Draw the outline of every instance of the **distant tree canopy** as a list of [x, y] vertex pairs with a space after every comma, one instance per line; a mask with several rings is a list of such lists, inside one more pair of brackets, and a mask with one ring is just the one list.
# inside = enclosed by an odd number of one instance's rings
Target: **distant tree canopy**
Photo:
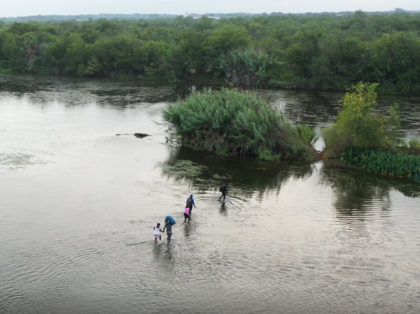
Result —
[[207, 17], [196, 18], [186, 17], [146, 19], [140, 20], [104, 19], [85, 21], [65, 21], [0, 23], [0, 72], [62, 75], [88, 77], [138, 78], [163, 84], [226, 85], [251, 88], [258, 87], [275, 87], [300, 89], [341, 90], [358, 82], [378, 82], [383, 90], [400, 93], [420, 93], [420, 14], [399, 12], [376, 14], [367, 14], [359, 11], [354, 13], [341, 15], [327, 14], [285, 15], [276, 14], [255, 16], [246, 16], [216, 19]]

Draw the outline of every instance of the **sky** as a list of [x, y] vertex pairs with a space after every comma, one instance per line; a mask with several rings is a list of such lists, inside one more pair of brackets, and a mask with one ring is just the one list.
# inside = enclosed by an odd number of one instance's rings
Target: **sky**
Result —
[[334, 0], [223, 0], [101, 0], [0, 0], [0, 17], [7, 17], [38, 15], [67, 15], [113, 13], [129, 14], [134, 13], [159, 13], [176, 14], [197, 13], [201, 14], [208, 13], [269, 13], [273, 12], [292, 13], [353, 11], [359, 10], [368, 11], [388, 11], [400, 8], [407, 10], [420, 10], [420, 0], [354, 0], [348, 1]]

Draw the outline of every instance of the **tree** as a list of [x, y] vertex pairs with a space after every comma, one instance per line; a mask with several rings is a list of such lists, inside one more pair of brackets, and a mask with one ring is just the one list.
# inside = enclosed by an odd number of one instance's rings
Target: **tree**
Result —
[[79, 34], [75, 33], [66, 35], [66, 51], [64, 59], [65, 63], [66, 73], [76, 76], [82, 76], [84, 73], [84, 68], [88, 61], [89, 57], [87, 53], [87, 46]]
[[142, 67], [141, 71], [144, 75], [150, 79], [166, 83], [170, 82], [174, 79], [173, 74], [171, 67], [172, 58], [173, 52], [173, 48], [168, 44], [164, 42], [158, 41], [149, 41], [139, 48], [139, 56], [142, 61]]
[[365, 83], [358, 83], [351, 88], [345, 95], [342, 100], [343, 109], [339, 112], [336, 122], [324, 131], [324, 136], [326, 144], [326, 150], [331, 154], [337, 156], [341, 153], [348, 147], [356, 147], [374, 149], [386, 149], [391, 147], [396, 141], [395, 126], [398, 120], [394, 107], [390, 108], [391, 118], [387, 118], [373, 112], [377, 104], [376, 101], [377, 95], [376, 90], [378, 83], [369, 84]]
[[208, 56], [203, 44], [208, 36], [206, 32], [201, 32], [195, 29], [189, 28], [181, 33], [178, 38], [179, 38], [179, 43], [176, 50], [176, 61], [175, 66], [177, 70], [177, 75], [179, 80], [184, 80], [188, 78], [188, 73], [191, 72], [195, 73], [197, 75], [202, 75], [206, 72], [208, 59]]
[[394, 86], [398, 89], [404, 92], [416, 91], [420, 91], [420, 56], [418, 52], [420, 49], [420, 40], [418, 39], [418, 35], [399, 32], [391, 35], [386, 33], [373, 43], [372, 55], [373, 67], [376, 68], [379, 75], [378, 79], [385, 85]]
[[261, 87], [266, 83], [267, 77], [267, 68], [270, 62], [269, 57], [262, 51], [248, 48], [246, 49], [238, 49], [230, 51], [225, 58], [221, 58], [219, 65], [220, 69], [224, 74], [227, 81], [238, 87], [244, 87], [251, 88]]
[[204, 43], [204, 46], [208, 55], [212, 60], [211, 65], [208, 66], [215, 66], [218, 60], [217, 59], [225, 55], [230, 51], [234, 49], [243, 48], [247, 47], [251, 44], [251, 39], [247, 32], [245, 28], [241, 26], [229, 25], [225, 25], [211, 32]]

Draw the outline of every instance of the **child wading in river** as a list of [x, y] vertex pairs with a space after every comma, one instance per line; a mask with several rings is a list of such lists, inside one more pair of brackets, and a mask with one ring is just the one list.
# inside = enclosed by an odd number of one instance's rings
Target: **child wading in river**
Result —
[[160, 228], [160, 223], [156, 223], [158, 224], [153, 228], [154, 230], [154, 240], [156, 244], [159, 238], [159, 241], [161, 241], [161, 232], [163, 232]]
[[188, 207], [186, 207], [184, 211], [184, 223], [188, 222], [187, 221], [187, 219], [189, 224], [190, 220], [190, 208]]

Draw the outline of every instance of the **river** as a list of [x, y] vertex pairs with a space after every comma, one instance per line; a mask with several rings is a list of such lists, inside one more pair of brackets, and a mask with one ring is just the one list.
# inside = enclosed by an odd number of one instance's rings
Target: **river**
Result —
[[[413, 182], [379, 177], [351, 170], [338, 169], [319, 162], [312, 164], [284, 163], [280, 166], [244, 159], [218, 157], [212, 154], [173, 147], [167, 143], [161, 113], [176, 96], [171, 88], [141, 87], [132, 82], [96, 81], [0, 76], [0, 313], [355, 313], [419, 313], [420, 304], [420, 185]], [[259, 91], [260, 95], [285, 112], [290, 121], [308, 123], [319, 131], [332, 122], [339, 109], [340, 93], [312, 93], [281, 91]], [[399, 98], [403, 136], [408, 139], [420, 137], [419, 98]], [[177, 220], [171, 244], [153, 242], [153, 226], [167, 215], [172, 215]], [[193, 209], [191, 224], [183, 224], [183, 206], [190, 193], [194, 194], [197, 207]], [[229, 195], [224, 205], [218, 201], [218, 187], [224, 182], [229, 182]], [[151, 134], [142, 139], [129, 135], [136, 132]], [[392, 102], [396, 99], [383, 99], [381, 103]], [[323, 144], [321, 139], [315, 144], [319, 149]]]

